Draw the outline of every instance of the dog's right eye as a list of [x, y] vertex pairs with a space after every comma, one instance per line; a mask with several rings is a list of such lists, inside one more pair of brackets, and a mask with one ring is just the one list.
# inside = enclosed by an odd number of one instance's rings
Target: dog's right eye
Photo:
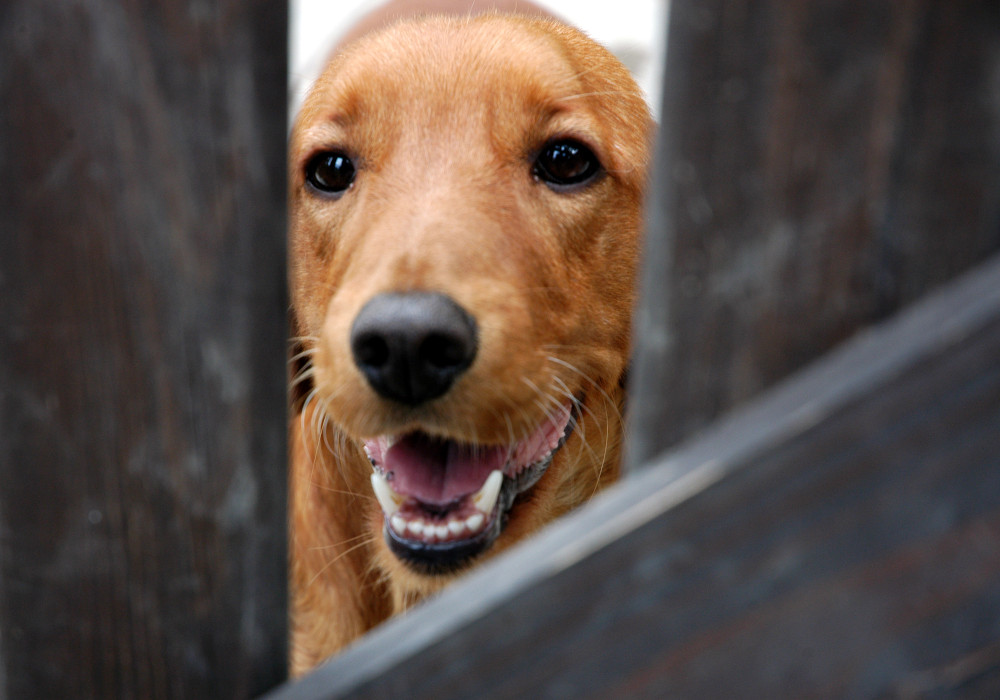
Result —
[[559, 139], [546, 144], [536, 158], [533, 169], [533, 175], [553, 188], [562, 191], [582, 185], [588, 182], [601, 172], [601, 165], [596, 156], [588, 147], [573, 139]]
[[341, 194], [351, 186], [355, 179], [356, 169], [351, 159], [342, 152], [321, 152], [308, 161], [305, 172], [307, 182], [318, 191], [329, 194]]

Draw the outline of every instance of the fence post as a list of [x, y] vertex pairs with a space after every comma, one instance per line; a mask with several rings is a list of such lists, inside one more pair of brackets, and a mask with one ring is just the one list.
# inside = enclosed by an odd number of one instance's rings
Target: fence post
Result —
[[771, 3], [676, 0], [672, 2], [658, 171], [649, 200], [650, 229], [632, 395], [630, 465], [641, 464], [859, 330], [886, 317], [1000, 249], [1000, 73], [1000, 4], [919, 0], [905, 2]]
[[277, 2], [44, 2], [8, 0], [0, 13], [0, 266], [0, 697], [249, 697], [277, 684], [285, 675], [285, 369], [284, 163], [287, 7]]

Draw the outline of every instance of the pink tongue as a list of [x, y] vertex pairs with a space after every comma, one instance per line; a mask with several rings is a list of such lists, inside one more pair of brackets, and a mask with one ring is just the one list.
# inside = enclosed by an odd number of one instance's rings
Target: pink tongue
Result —
[[442, 506], [478, 491], [493, 470], [502, 469], [508, 458], [509, 449], [500, 447], [476, 447], [434, 438], [418, 432], [404, 437], [390, 447], [385, 453], [382, 468], [387, 475], [391, 473], [391, 488], [397, 493], [415, 498], [423, 503]]

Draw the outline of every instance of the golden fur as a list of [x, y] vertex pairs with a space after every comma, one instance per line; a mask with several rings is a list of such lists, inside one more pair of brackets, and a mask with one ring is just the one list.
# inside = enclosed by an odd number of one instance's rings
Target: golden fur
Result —
[[[379, 622], [443, 587], [457, 575], [418, 574], [396, 558], [382, 538], [383, 515], [368, 481], [372, 471], [359, 440], [415, 430], [476, 444], [500, 444], [529, 433], [558, 402], [577, 396], [576, 426], [541, 480], [514, 504], [508, 524], [488, 554], [500, 551], [587, 499], [618, 476], [626, 370], [651, 122], [643, 97], [624, 67], [605, 50], [577, 31], [555, 21], [486, 13], [478, 17], [429, 17], [406, 21], [363, 37], [337, 53], [307, 98], [292, 132], [289, 162], [291, 287], [295, 344], [293, 395], [298, 397], [291, 425], [291, 540], [292, 672], [301, 674]], [[366, 302], [380, 292], [433, 289], [450, 295], [477, 319], [481, 333], [476, 361], [446, 394], [424, 406], [404, 408], [375, 394], [352, 362], [348, 339], [352, 321]], [[532, 158], [547, 140], [568, 135], [589, 145], [607, 172], [583, 189], [558, 193], [532, 176]], [[317, 150], [343, 148], [358, 158], [357, 180], [339, 199], [317, 197], [305, 183], [305, 166]]]

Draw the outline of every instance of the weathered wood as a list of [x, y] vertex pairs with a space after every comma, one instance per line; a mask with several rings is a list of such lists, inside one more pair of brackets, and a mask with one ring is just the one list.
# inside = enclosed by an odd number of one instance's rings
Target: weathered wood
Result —
[[1000, 249], [1000, 58], [1000, 2], [931, 0], [788, 3], [720, 0], [675, 0], [672, 4], [658, 171], [650, 199], [650, 229], [631, 404], [631, 465], [640, 464], [866, 326], [885, 317]]
[[860, 336], [543, 532], [540, 536], [476, 571], [436, 599], [385, 625], [307, 678], [268, 697], [274, 700], [317, 698], [820, 697], [996, 696], [1000, 689], [1000, 299], [999, 257], [883, 326]]
[[0, 9], [0, 449], [0, 697], [72, 697], [213, 698], [253, 696], [285, 677], [285, 347], [284, 188], [286, 7], [270, 0], [137, 2], [5, 0]]

